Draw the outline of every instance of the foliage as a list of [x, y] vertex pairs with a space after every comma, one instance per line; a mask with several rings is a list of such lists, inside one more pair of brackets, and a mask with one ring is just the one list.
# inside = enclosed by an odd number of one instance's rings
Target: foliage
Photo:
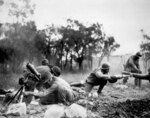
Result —
[[144, 62], [143, 60], [144, 64], [143, 63], [145, 71], [146, 72], [147, 72], [148, 66], [148, 64], [150, 60], [150, 36], [149, 36], [146, 34], [145, 34], [143, 29], [141, 29], [142, 34], [143, 36], [143, 40], [140, 46], [141, 49], [143, 53], [143, 57], [142, 55]]
[[[7, 54], [10, 56], [3, 56], [6, 57], [2, 60], [3, 64], [7, 59], [7, 64], [11, 70], [15, 70], [19, 69], [26, 60], [32, 62], [33, 62], [36, 57], [38, 61], [42, 58], [47, 58], [53, 64], [60, 66], [63, 70], [70, 66], [70, 70], [73, 70], [74, 65], [76, 62], [79, 66], [79, 70], [80, 70], [84, 69], [82, 65], [84, 60], [87, 60], [89, 63], [89, 68], [93, 67], [92, 66], [92, 55], [101, 54], [103, 54], [103, 56], [109, 56], [113, 50], [114, 52], [120, 45], [116, 43], [114, 37], [106, 37], [106, 36], [102, 30], [102, 25], [98, 23], [89, 24], [89, 25], [82, 23], [77, 20], [68, 19], [67, 21], [67, 25], [63, 26], [57, 27], [52, 24], [51, 26], [48, 25], [45, 29], [41, 30], [37, 30], [35, 22], [31, 21], [29, 21], [23, 24], [18, 22], [16, 23], [8, 24], [4, 24], [6, 25], [8, 30], [4, 31], [2, 31], [5, 35], [5, 39], [1, 40], [4, 42], [2, 44], [6, 46], [8, 42], [11, 48], [13, 53], [11, 54]], [[5, 54], [3, 50], [0, 50], [2, 54]]]
[[14, 72], [16, 72], [21, 69], [20, 68], [24, 62], [25, 60], [32, 61], [37, 55], [37, 48], [36, 50], [33, 44], [34, 44], [34, 39], [36, 35], [36, 28], [35, 23], [31, 21], [32, 22], [28, 22], [24, 25], [17, 23], [10, 24], [6, 24], [6, 25], [8, 28], [8, 30], [6, 31], [4, 31], [5, 37], [4, 39], [0, 40], [1, 42], [0, 49], [0, 53], [3, 54], [3, 57], [0, 63], [5, 63], [2, 65], [5, 65], [10, 68], [8, 69]]
[[17, 0], [17, 3], [16, 0], [14, 1], [11, 0], [11, 2], [9, 2], [9, 7], [10, 5], [9, 10], [9, 16], [14, 17], [16, 18], [17, 22], [21, 21], [19, 22], [25, 22], [25, 18], [26, 20], [29, 16], [34, 14], [35, 4], [31, 4], [31, 1], [29, 0]]

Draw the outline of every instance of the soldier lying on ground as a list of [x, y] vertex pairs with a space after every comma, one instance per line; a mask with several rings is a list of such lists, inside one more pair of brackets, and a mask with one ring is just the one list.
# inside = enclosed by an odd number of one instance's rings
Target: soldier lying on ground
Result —
[[95, 86], [99, 86], [98, 92], [97, 90], [98, 95], [100, 95], [104, 87], [107, 83], [108, 82], [113, 83], [117, 82], [117, 80], [125, 77], [129, 77], [129, 75], [110, 75], [109, 73], [110, 65], [107, 63], [103, 63], [102, 66], [96, 69], [92, 72], [90, 74], [86, 80], [87, 81], [80, 83], [82, 82], [77, 83], [79, 82], [71, 83], [71, 86], [85, 86], [85, 90], [88, 96], [89, 94], [92, 90], [93, 87]]

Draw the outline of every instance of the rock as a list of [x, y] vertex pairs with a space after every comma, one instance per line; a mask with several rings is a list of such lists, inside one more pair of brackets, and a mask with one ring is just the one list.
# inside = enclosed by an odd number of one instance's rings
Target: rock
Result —
[[115, 88], [126, 89], [129, 87], [126, 85], [116, 85]]
[[81, 118], [87, 118], [87, 110], [83, 107], [79, 105], [74, 103], [75, 104], [73, 104], [68, 107], [66, 107], [65, 112], [67, 118], [69, 117], [70, 118], [76, 118], [74, 117], [78, 118], [80, 117]]
[[60, 118], [64, 117], [65, 110], [63, 105], [56, 104], [54, 105], [49, 105], [49, 106], [44, 115], [44, 118]]
[[98, 98], [98, 93], [96, 92], [95, 91], [92, 95], [93, 98]]
[[39, 105], [39, 102], [35, 101], [31, 101], [31, 103], [29, 104], [34, 105]]
[[45, 113], [44, 118], [63, 118], [61, 117], [73, 118], [78, 117], [76, 118], [80, 117], [83, 118], [87, 118], [87, 112], [85, 108], [79, 105], [74, 103], [75, 104], [69, 105], [71, 106], [66, 106], [57, 104], [53, 105], [49, 105], [48, 108]]
[[30, 110], [29, 113], [30, 115], [35, 114], [38, 112], [35, 110]]
[[16, 103], [18, 104], [13, 104], [9, 105], [7, 110], [6, 113], [7, 114], [11, 114], [19, 116], [24, 115], [25, 115], [27, 110], [26, 105], [25, 103]]

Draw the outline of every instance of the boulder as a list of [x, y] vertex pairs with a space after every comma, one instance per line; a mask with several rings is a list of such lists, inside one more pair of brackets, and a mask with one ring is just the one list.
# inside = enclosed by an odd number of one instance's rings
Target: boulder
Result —
[[49, 106], [45, 113], [44, 118], [80, 118], [78, 117], [83, 118], [87, 118], [87, 112], [85, 108], [79, 105], [74, 103], [75, 104], [69, 105], [71, 106], [59, 105], [61, 104], [49, 105]]
[[10, 114], [19, 116], [24, 115], [26, 115], [27, 107], [26, 109], [26, 105], [23, 101], [23, 103], [12, 104], [8, 106], [8, 108], [5, 114], [8, 114], [6, 115]]
[[87, 110], [83, 107], [79, 105], [74, 103], [75, 104], [69, 105], [71, 106], [66, 107], [65, 112], [66, 117], [69, 118], [87, 118]]
[[65, 110], [63, 105], [55, 104], [53, 105], [49, 105], [47, 110], [46, 111], [44, 115], [44, 118], [60, 118], [64, 117]]

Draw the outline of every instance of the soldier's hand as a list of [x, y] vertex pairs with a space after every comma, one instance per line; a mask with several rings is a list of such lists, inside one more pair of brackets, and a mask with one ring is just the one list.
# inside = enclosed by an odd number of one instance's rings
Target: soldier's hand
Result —
[[20, 80], [18, 81], [19, 85], [24, 85], [25, 83], [25, 79], [22, 77], [18, 79]]
[[140, 70], [138, 70], [138, 73], [142, 73], [142, 71]]
[[29, 92], [25, 91], [23, 93], [24, 96], [33, 95], [33, 92]]

